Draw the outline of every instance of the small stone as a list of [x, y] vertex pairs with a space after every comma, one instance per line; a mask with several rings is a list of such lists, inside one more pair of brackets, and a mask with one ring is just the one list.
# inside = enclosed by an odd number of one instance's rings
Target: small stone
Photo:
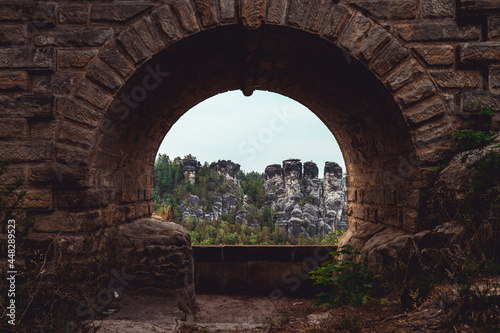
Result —
[[418, 104], [411, 108], [404, 110], [403, 113], [410, 125], [419, 124], [438, 116], [442, 116], [446, 112], [446, 108], [444, 104], [439, 97], [434, 97]]
[[122, 80], [107, 66], [98, 60], [95, 60], [89, 67], [87, 71], [87, 75], [91, 80], [112, 91], [119, 89], [123, 84]]
[[399, 34], [404, 41], [411, 42], [444, 41], [458, 41], [475, 40], [479, 41], [481, 37], [481, 29], [479, 26], [471, 25], [459, 25], [453, 21], [425, 21], [427, 22], [408, 23], [396, 24], [393, 29], [395, 33]]
[[455, 88], [465, 89], [480, 88], [482, 84], [482, 73], [478, 71], [469, 71], [447, 70], [440, 70], [438, 71], [432, 71], [431, 74], [438, 86], [442, 88], [446, 88], [450, 89]]
[[0, 12], [0, 21], [24, 21], [33, 22], [33, 29], [39, 29], [55, 25], [56, 21], [56, 14], [55, 5], [42, 2], [14, 1], [16, 2], [2, 3], [2, 9]]
[[27, 43], [29, 33], [27, 25], [3, 25], [0, 31], [0, 46], [9, 46], [7, 45], [14, 46], [23, 45]]
[[68, 5], [66, 6], [60, 6], [58, 10], [58, 20], [60, 24], [84, 24], [88, 23], [89, 15], [89, 5]]
[[113, 29], [105, 27], [86, 27], [82, 28], [60, 28], [51, 30], [51, 31], [40, 34], [34, 37], [34, 44], [37, 46], [65, 46], [63, 47], [72, 46], [101, 46], [109, 39], [113, 37]]
[[411, 58], [402, 64], [387, 77], [386, 81], [390, 88], [394, 91], [399, 89], [410, 82], [414, 80], [418, 80], [424, 73], [424, 71], [420, 64], [419, 64], [415, 59]]
[[86, 129], [80, 126], [74, 125], [66, 121], [62, 121], [60, 125], [58, 136], [58, 142], [67, 143], [79, 144], [80, 147], [90, 147], [95, 143], [96, 132]]
[[27, 72], [23, 71], [4, 71], [0, 76], [0, 91], [23, 91], [27, 90], [30, 81]]
[[407, 57], [409, 53], [407, 49], [397, 40], [393, 39], [377, 56], [370, 64], [370, 66], [376, 74], [380, 76], [386, 73], [393, 68], [402, 60]]
[[0, 119], [0, 139], [5, 140], [26, 140], [28, 131], [27, 130], [27, 123], [26, 119]]
[[429, 79], [425, 78], [415, 82], [412, 84], [407, 86], [399, 91], [396, 95], [396, 100], [401, 106], [405, 108], [414, 104], [432, 95], [437, 91], [433, 83]]
[[165, 47], [165, 43], [158, 28], [151, 18], [148, 17], [143, 20], [141, 20], [134, 25], [134, 28], [137, 34], [148, 48], [151, 53], [155, 53], [159, 51]]
[[124, 78], [129, 76], [135, 69], [135, 67], [132, 62], [128, 58], [116, 44], [112, 44], [104, 50], [101, 54], [99, 58], [105, 63], [115, 70], [119, 74]]
[[418, 10], [419, 0], [351, 0], [350, 3], [355, 5], [365, 10], [376, 17], [382, 19], [412, 19], [416, 17]]
[[78, 69], [86, 67], [91, 60], [95, 58], [98, 53], [98, 49], [91, 49], [87, 50], [58, 50], [58, 60], [59, 68], [63, 69], [72, 68]]
[[131, 58], [136, 62], [134, 63], [139, 63], [145, 60], [151, 56], [151, 55], [147, 48], [144, 44], [139, 37], [129, 30], [126, 30], [119, 36], [118, 41]]
[[345, 29], [339, 41], [339, 45], [349, 51], [352, 51], [357, 42], [361, 39], [370, 28], [372, 26], [372, 22], [361, 13], [357, 13], [351, 20], [349, 24]]
[[97, 107], [100, 109], [104, 109], [112, 101], [112, 97], [98, 87], [91, 83], [87, 80], [82, 80], [76, 90], [75, 96], [76, 96]]
[[103, 117], [103, 114], [92, 109], [87, 107], [80, 103], [72, 100], [68, 100], [66, 107], [63, 113], [64, 117], [80, 123], [86, 125], [93, 127], [97, 127], [100, 123]]
[[259, 28], [263, 21], [265, 16], [266, 4], [266, 0], [240, 0], [241, 15], [241, 19], [245, 28], [251, 30]]
[[500, 62], [500, 43], [496, 42], [482, 42], [480, 43], [467, 43], [460, 46], [459, 50], [460, 58], [460, 62], [466, 64], [479, 64], [493, 62]]
[[488, 17], [488, 39], [491, 40], [500, 40], [500, 17]]
[[338, 38], [338, 34], [340, 33], [350, 17], [349, 9], [342, 3], [334, 5], [332, 11], [326, 21], [323, 29], [322, 30], [321, 35], [330, 40], [334, 41]]
[[23, 47], [21, 48], [8, 48], [0, 49], [0, 68], [36, 68], [40, 69], [45, 68], [55, 68], [56, 60], [56, 53], [54, 48], [39, 48]]
[[450, 45], [441, 45], [437, 46], [419, 46], [413, 47], [413, 50], [420, 55], [427, 65], [431, 66], [442, 65], [453, 65], [455, 61], [455, 48]]
[[210, 27], [214, 26], [218, 24], [218, 5], [217, 1], [211, 0], [197, 0], [195, 1], [198, 14], [202, 23], [203, 27]]
[[236, 22], [237, 18], [237, 5], [234, 0], [221, 0], [219, 1], [220, 13], [221, 21], [224, 23], [229, 23]]
[[43, 161], [51, 158], [51, 150], [52, 143], [32, 142], [18, 142], [12, 143], [8, 142], [4, 142], [0, 144], [0, 156], [7, 158], [12, 162], [28, 162]]
[[132, 3], [130, 4], [97, 4], [93, 5], [90, 18], [92, 22], [101, 22], [122, 23], [126, 22], [138, 16], [154, 6], [147, 4], [138, 4]]
[[358, 44], [352, 54], [359, 60], [364, 63], [368, 63], [380, 49], [386, 45], [390, 40], [390, 34], [386, 30], [381, 27], [377, 25], [372, 28], [361, 42], [362, 43]]
[[456, 0], [423, 0], [423, 3], [421, 5], [421, 13], [424, 18], [451, 18], [455, 17], [456, 11]]
[[26, 95], [24, 96], [0, 96], [0, 113], [2, 117], [15, 118], [30, 118], [34, 117], [38, 118], [49, 117], [54, 117], [53, 102], [53, 95]]
[[175, 16], [170, 7], [166, 6], [162, 6], [151, 13], [155, 19], [166, 36], [165, 38], [168, 44], [171, 44], [181, 39], [183, 36], [181, 29], [178, 24]]
[[491, 66], [490, 69], [489, 74], [489, 78], [490, 88], [495, 89], [500, 89], [500, 66]]
[[282, 25], [285, 21], [288, 4], [288, 1], [273, 0], [269, 0], [268, 3], [267, 18], [267, 22], [274, 24]]
[[49, 75], [41, 75], [33, 77], [33, 93], [53, 93], [66, 94], [70, 92], [76, 82], [80, 79], [82, 75], [78, 73], [59, 72]]

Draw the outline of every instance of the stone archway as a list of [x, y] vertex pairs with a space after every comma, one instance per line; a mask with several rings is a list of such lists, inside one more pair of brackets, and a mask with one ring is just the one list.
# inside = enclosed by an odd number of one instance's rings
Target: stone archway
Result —
[[[156, 151], [169, 127], [193, 105], [218, 93], [230, 90], [242, 90], [248, 96], [256, 89], [268, 90], [291, 97], [311, 109], [334, 134], [342, 149], [347, 166], [349, 234], [363, 234], [363, 225], [387, 226], [413, 233], [423, 229], [420, 193], [434, 181], [431, 167], [454, 151], [447, 135], [457, 124], [456, 117], [471, 98], [483, 97], [497, 110], [499, 104], [499, 7], [491, 1], [462, 0], [416, 1], [382, 0], [378, 1], [358, 0], [324, 1], [312, 0], [161, 0], [134, 2], [95, 1], [90, 2], [3, 2], [0, 35], [0, 69], [4, 79], [0, 85], [0, 155], [10, 157], [14, 163], [11, 176], [24, 175], [26, 195], [22, 205], [36, 209], [35, 231], [41, 234], [76, 233], [85, 221], [104, 219], [133, 229], [138, 226], [125, 223], [151, 215], [152, 171]], [[497, 112], [493, 117], [494, 128], [498, 130], [499, 118]]]
[[[418, 212], [420, 191], [430, 181], [421, 172], [445, 154], [449, 146], [446, 136], [451, 129], [443, 99], [426, 71], [404, 45], [387, 30], [361, 13], [348, 8], [342, 4], [331, 4], [304, 17], [299, 9], [289, 8], [286, 20], [284, 8], [271, 5], [266, 11], [261, 2], [241, 3], [239, 20], [237, 11], [230, 11], [233, 17], [224, 19], [224, 6], [216, 16], [210, 7], [197, 11], [195, 7], [185, 3], [176, 2], [158, 8], [124, 31], [104, 48], [90, 65], [63, 109], [55, 150], [64, 183], [77, 184], [81, 187], [53, 187], [57, 200], [56, 219], [71, 213], [108, 217], [119, 223], [151, 215], [151, 175], [156, 151], [168, 129], [188, 109], [204, 99], [224, 91], [240, 89], [249, 96], [255, 88], [277, 92], [297, 100], [314, 111], [335, 135], [344, 153], [347, 167], [350, 230], [355, 230], [361, 222], [379, 223], [414, 232], [420, 229]], [[77, 220], [73, 218], [73, 228], [78, 228]]]

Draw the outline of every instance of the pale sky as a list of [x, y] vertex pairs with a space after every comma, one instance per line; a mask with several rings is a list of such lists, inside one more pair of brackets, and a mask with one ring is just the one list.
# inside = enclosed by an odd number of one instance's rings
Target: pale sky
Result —
[[296, 158], [301, 159], [302, 163], [312, 161], [318, 165], [320, 176], [322, 178], [325, 161], [337, 162], [345, 170], [345, 166], [341, 152], [333, 135], [317, 116], [300, 103], [281, 95], [269, 92], [257, 91], [250, 97], [245, 97], [241, 91], [232, 91], [217, 95], [198, 104], [183, 115], [172, 127], [165, 137], [158, 153], [167, 154], [172, 159], [178, 156], [183, 157], [188, 154], [195, 155], [200, 163], [222, 160], [231, 160], [241, 165], [242, 170], [248, 172], [252, 171], [263, 172], [269, 164], [282, 164], [283, 159]]

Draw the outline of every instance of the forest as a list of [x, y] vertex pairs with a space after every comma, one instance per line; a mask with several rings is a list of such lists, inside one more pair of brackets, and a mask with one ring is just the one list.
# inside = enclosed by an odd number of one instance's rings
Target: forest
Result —
[[[166, 154], [160, 154], [155, 162], [154, 169], [154, 186], [153, 191], [155, 212], [166, 220], [180, 224], [190, 233], [192, 244], [207, 245], [303, 245], [326, 244], [333, 242], [337, 235], [331, 235], [325, 239], [319, 239], [315, 236], [310, 238], [301, 234], [297, 239], [276, 224], [276, 212], [270, 206], [266, 199], [266, 194], [264, 186], [264, 173], [239, 171], [237, 186], [213, 169], [205, 162], [196, 173], [195, 182], [191, 183], [183, 174], [183, 162], [197, 159], [190, 154], [183, 158], [179, 157], [171, 159]], [[182, 207], [189, 206], [187, 198], [195, 194], [199, 199], [199, 206], [203, 207], [204, 213], [210, 212], [217, 198], [229, 193], [233, 194], [238, 198], [236, 209], [223, 213], [219, 219], [210, 221], [205, 218], [183, 218]], [[241, 210], [247, 211], [246, 220], [250, 223], [239, 224], [235, 218], [236, 213]]]

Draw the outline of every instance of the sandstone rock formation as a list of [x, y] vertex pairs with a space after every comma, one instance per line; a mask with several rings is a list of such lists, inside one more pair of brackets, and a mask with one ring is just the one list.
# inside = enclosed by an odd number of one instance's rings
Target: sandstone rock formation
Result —
[[278, 225], [296, 238], [301, 233], [309, 237], [317, 236], [324, 237], [334, 229], [347, 230], [347, 216], [346, 212], [347, 204], [345, 187], [342, 183], [342, 169], [336, 162], [326, 162], [323, 182], [318, 177], [318, 166], [312, 162], [305, 162], [303, 166], [299, 159], [290, 159], [283, 162], [283, 167], [277, 164], [269, 165], [265, 171], [265, 189], [270, 205], [278, 214]]

